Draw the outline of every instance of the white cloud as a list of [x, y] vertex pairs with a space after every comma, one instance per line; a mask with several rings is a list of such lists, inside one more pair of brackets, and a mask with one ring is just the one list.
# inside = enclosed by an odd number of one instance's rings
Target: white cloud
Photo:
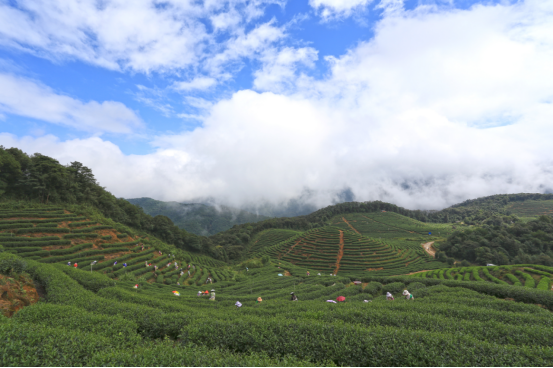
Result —
[[325, 19], [340, 17], [345, 17], [349, 16], [356, 10], [365, 8], [374, 0], [309, 0], [309, 5], [319, 12], [321, 17]]
[[[15, 0], [12, 6], [0, 3], [0, 44], [51, 59], [76, 59], [114, 70], [129, 70], [142, 73], [159, 72], [177, 72], [183, 69], [201, 68], [204, 61], [220, 53], [227, 53], [236, 45], [227, 45], [227, 41], [236, 39], [235, 35], [248, 35], [245, 29], [264, 12], [265, 7], [270, 4], [282, 5], [282, 0], [227, 0], [198, 2], [194, 0], [170, 0], [162, 2], [154, 0], [108, 0], [99, 2], [95, 0]], [[211, 32], [206, 29], [204, 22], [212, 21], [215, 31]], [[220, 32], [226, 32], [226, 37], [220, 37]], [[248, 52], [257, 52], [251, 46]], [[256, 47], [266, 47], [265, 43]]]
[[249, 58], [253, 59], [263, 55], [264, 51], [272, 44], [285, 38], [285, 29], [274, 25], [275, 21], [271, 20], [270, 22], [264, 23], [247, 32], [240, 30], [236, 32], [227, 42], [227, 47], [225, 51], [217, 54], [212, 58], [206, 61], [205, 68], [215, 75], [221, 75], [223, 72], [222, 67], [234, 61], [244, 58]]
[[204, 90], [205, 90], [215, 85], [218, 82], [214, 78], [206, 77], [197, 77], [192, 80], [188, 82], [180, 81], [182, 82], [176, 82], [173, 84], [173, 88], [180, 91]]
[[[61, 142], [53, 138], [19, 138], [0, 134], [0, 144], [17, 146], [29, 152], [38, 151], [67, 161], [77, 159], [93, 169], [102, 184], [119, 196], [131, 197], [148, 196], [166, 200], [182, 200], [208, 196], [234, 204], [266, 200], [277, 202], [298, 196], [307, 188], [316, 191], [315, 200], [319, 206], [330, 204], [336, 192], [350, 187], [358, 201], [380, 199], [411, 208], [439, 208], [470, 198], [499, 193], [540, 192], [553, 189], [553, 162], [551, 158], [551, 138], [553, 134], [553, 80], [550, 69], [553, 64], [553, 1], [540, 0], [507, 5], [476, 6], [467, 10], [430, 9], [400, 10], [385, 16], [377, 25], [374, 39], [360, 44], [341, 57], [331, 59], [331, 70], [324, 80], [316, 80], [303, 76], [291, 85], [268, 80], [265, 85], [283, 88], [283, 93], [240, 91], [212, 106], [204, 118], [203, 125], [190, 132], [157, 137], [153, 142], [156, 153], [141, 156], [124, 155], [111, 143], [98, 138]], [[269, 71], [274, 63], [274, 74], [289, 81], [297, 75], [293, 68], [276, 68], [314, 59], [307, 56], [300, 58], [292, 49], [288, 55], [275, 53], [275, 63], [267, 62], [262, 70]]]
[[185, 102], [189, 105], [202, 110], [208, 109], [212, 107], [213, 103], [209, 101], [202, 98], [188, 96], [185, 98]]
[[295, 83], [295, 78], [297, 77], [296, 70], [298, 67], [305, 66], [310, 68], [314, 67], [314, 63], [318, 58], [318, 52], [314, 48], [306, 47], [297, 49], [289, 47], [286, 47], [280, 50], [270, 49], [259, 59], [263, 62], [263, 67], [254, 73], [254, 81], [253, 85], [255, 89], [269, 91], [280, 91], [286, 89], [291, 89]]
[[19, 115], [52, 123], [67, 126], [72, 128], [96, 133], [100, 132], [129, 133], [135, 129], [144, 126], [141, 120], [135, 113], [120, 102], [112, 101], [99, 102], [95, 101], [83, 102], [68, 96], [58, 94], [48, 87], [30, 80], [8, 74], [0, 74], [0, 112]]

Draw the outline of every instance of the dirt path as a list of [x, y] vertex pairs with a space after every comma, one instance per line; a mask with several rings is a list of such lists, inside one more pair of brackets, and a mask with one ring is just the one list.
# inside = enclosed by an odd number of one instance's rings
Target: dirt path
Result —
[[433, 257], [435, 257], [436, 249], [433, 247], [434, 241], [430, 242], [421, 244], [424, 249], [427, 253]]
[[286, 255], [290, 253], [294, 248], [297, 245], [301, 242], [301, 239], [299, 240], [291, 247], [290, 248], [286, 253]]
[[344, 241], [343, 231], [341, 230], [339, 230], [340, 234], [340, 246], [337, 258], [336, 267], [336, 268], [333, 273], [333, 274], [337, 274], [339, 270], [340, 266], [340, 262], [343, 255]]
[[355, 232], [360, 235], [362, 234], [354, 228], [345, 218], [346, 217], [342, 217], [342, 220]]
[[415, 274], [429, 271], [431, 270], [422, 270], [420, 271], [412, 272], [407, 274], [399, 275], [394, 275], [397, 276], [411, 275]]

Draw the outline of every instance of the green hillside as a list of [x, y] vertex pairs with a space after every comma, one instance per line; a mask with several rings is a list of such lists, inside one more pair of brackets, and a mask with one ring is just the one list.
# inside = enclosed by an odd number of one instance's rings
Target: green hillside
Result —
[[544, 215], [553, 215], [553, 200], [528, 200], [523, 202], [516, 202], [510, 203], [505, 206], [506, 210], [517, 216], [522, 217], [538, 217]]
[[[233, 278], [232, 273], [221, 270], [210, 272], [213, 268], [226, 266], [223, 262], [201, 255], [185, 252], [163, 243], [154, 237], [113, 222], [96, 214], [88, 215], [77, 206], [73, 207], [75, 213], [60, 207], [35, 205], [25, 208], [20, 206], [16, 209], [8, 205], [0, 206], [0, 246], [4, 252], [15, 254], [27, 260], [35, 260], [41, 263], [55, 264], [74, 267], [102, 273], [115, 280], [122, 279], [145, 281], [152, 283], [178, 285], [203, 285], [210, 276], [215, 282]], [[188, 264], [193, 265], [188, 275]]]
[[[453, 231], [452, 225], [436, 224], [426, 224], [395, 213], [375, 212], [371, 213], [346, 214], [333, 217], [329, 222], [333, 225], [314, 229], [304, 232], [280, 230], [266, 230], [261, 237], [256, 238], [251, 249], [257, 251], [254, 255], [260, 257], [265, 255], [306, 268], [315, 273], [362, 276], [367, 274], [390, 275], [404, 274], [420, 270], [444, 267], [444, 263], [435, 261], [433, 257], [424, 250], [422, 244], [440, 239], [439, 234], [446, 236]], [[282, 232], [280, 237], [275, 236], [278, 232]], [[433, 231], [437, 236], [428, 234]]]
[[152, 216], [163, 215], [171, 219], [176, 226], [196, 235], [209, 236], [229, 229], [235, 225], [257, 222], [267, 219], [269, 217], [254, 214], [246, 211], [225, 206], [215, 206], [197, 203], [189, 203], [167, 202], [159, 201], [149, 198], [135, 198], [126, 200], [142, 208], [144, 212]]
[[[19, 272], [27, 273], [44, 291], [43, 302], [25, 307], [10, 318], [0, 317], [0, 362], [4, 366], [274, 366], [495, 366], [551, 366], [553, 362], [553, 318], [551, 312], [541, 307], [553, 309], [553, 293], [535, 288], [487, 282], [415, 277], [364, 277], [361, 285], [354, 285], [350, 277], [306, 276], [306, 269], [284, 262], [270, 261], [247, 270], [240, 265], [234, 266], [235, 280], [215, 283], [216, 301], [197, 296], [198, 286], [177, 287], [143, 281], [119, 279], [115, 281], [103, 273], [16, 257], [0, 252], [0, 273], [16, 279]], [[325, 302], [343, 295], [346, 301], [338, 304]], [[415, 300], [407, 300], [400, 294], [407, 288]], [[395, 301], [386, 301], [386, 292], [394, 294]], [[298, 302], [289, 301], [292, 290], [298, 297]], [[234, 306], [239, 300], [243, 307]]]

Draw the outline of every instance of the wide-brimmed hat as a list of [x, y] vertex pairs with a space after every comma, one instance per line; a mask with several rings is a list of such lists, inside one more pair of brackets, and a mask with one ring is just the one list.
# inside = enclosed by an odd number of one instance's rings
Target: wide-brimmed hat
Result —
[[292, 294], [294, 294], [294, 292], [289, 293]]
[[210, 291], [215, 292], [215, 290], [213, 289]]

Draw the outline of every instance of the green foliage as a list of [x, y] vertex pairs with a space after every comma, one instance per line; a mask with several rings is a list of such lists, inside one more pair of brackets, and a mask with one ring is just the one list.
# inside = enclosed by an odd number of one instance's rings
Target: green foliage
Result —
[[26, 270], [27, 264], [24, 260], [20, 258], [15, 255], [5, 252], [0, 252], [0, 274], [8, 275], [13, 274], [17, 274], [21, 273]]
[[399, 293], [403, 291], [405, 287], [405, 285], [401, 282], [395, 282], [387, 284], [383, 287], [383, 289], [385, 292], [389, 292], [393, 294]]
[[550, 290], [551, 280], [549, 277], [542, 277], [536, 287], [536, 289], [541, 290]]
[[54, 265], [57, 269], [61, 270], [85, 288], [85, 289], [96, 292], [103, 288], [114, 286], [116, 284], [113, 280], [102, 274], [85, 269], [78, 269], [64, 265]]
[[84, 226], [93, 225], [97, 223], [93, 221], [82, 221], [80, 222], [73, 222], [67, 225], [70, 227], [80, 227]]
[[69, 239], [80, 238], [82, 239], [87, 238], [96, 238], [100, 235], [96, 233], [85, 233], [83, 234], [69, 234], [63, 235], [64, 240], [65, 239]]
[[534, 288], [535, 286], [535, 281], [532, 276], [526, 273], [519, 270], [517, 270], [516, 273], [517, 275], [521, 276], [525, 279], [524, 286], [525, 287], [530, 288]]
[[413, 282], [409, 284], [408, 287], [412, 291], [424, 288], [427, 286], [425, 284], [418, 282]]
[[454, 257], [464, 259], [484, 265], [488, 263], [503, 265], [511, 263], [516, 264], [524, 264], [529, 263], [553, 266], [553, 223], [542, 218], [523, 223], [513, 216], [493, 216], [484, 220], [480, 227], [457, 231], [448, 237], [447, 241], [440, 246], [440, 250]]
[[32, 228], [19, 229], [15, 232], [18, 234], [39, 233], [67, 233], [71, 232], [71, 230], [66, 228], [57, 228], [39, 227], [36, 227]]
[[368, 293], [374, 296], [380, 293], [383, 287], [383, 285], [379, 282], [371, 282], [367, 284], [368, 285], [364, 288], [364, 292]]
[[522, 286], [522, 284], [518, 278], [512, 274], [509, 273], [504, 276], [509, 279], [514, 286]]
[[108, 225], [99, 225], [97, 226], [93, 226], [80, 229], [73, 229], [72, 232], [75, 233], [86, 233], [92, 231], [110, 229], [112, 229], [112, 227]]

